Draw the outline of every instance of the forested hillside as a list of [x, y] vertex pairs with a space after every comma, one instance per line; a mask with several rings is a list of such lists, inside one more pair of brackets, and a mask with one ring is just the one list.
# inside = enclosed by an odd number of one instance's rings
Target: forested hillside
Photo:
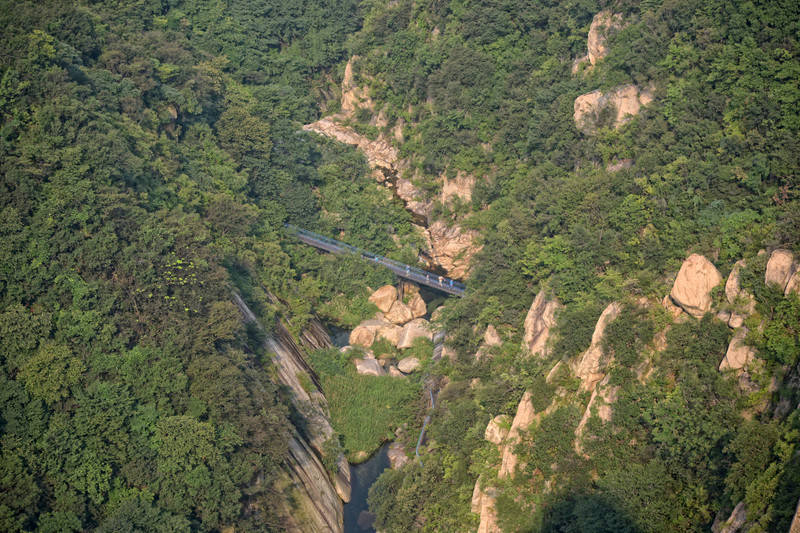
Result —
[[[466, 281], [465, 298], [429, 297], [424, 313], [442, 305], [431, 322], [447, 331], [446, 358], [424, 368], [441, 390], [421, 454], [426, 458], [386, 472], [370, 492], [378, 530], [583, 532], [787, 531], [800, 496], [800, 7], [791, 0], [760, 1], [430, 0], [18, 1], [0, 0], [0, 529], [6, 531], [280, 531], [290, 527], [285, 510], [296, 504], [282, 482], [292, 436], [309, 423], [281, 379], [264, 341], [278, 331], [298, 341], [316, 316], [330, 326], [350, 329], [380, 314], [368, 297], [373, 289], [395, 282], [390, 274], [354, 257], [322, 255], [283, 232], [287, 222]], [[336, 436], [324, 444], [336, 453], [372, 449], [396, 434], [410, 457], [426, 407], [413, 399], [419, 382], [354, 377], [353, 354], [319, 349], [308, 358], [321, 379], [292, 376], [309, 395], [320, 387], [329, 397]], [[240, 294], [257, 320], [245, 323], [233, 297]], [[378, 417], [362, 408], [375, 398], [387, 405]], [[364, 349], [396, 353], [380, 338]], [[423, 360], [431, 343], [410, 348]]]

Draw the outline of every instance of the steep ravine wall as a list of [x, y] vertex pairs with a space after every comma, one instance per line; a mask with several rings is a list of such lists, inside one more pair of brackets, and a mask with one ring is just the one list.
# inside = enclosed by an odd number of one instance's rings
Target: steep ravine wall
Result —
[[[264, 346], [272, 356], [278, 382], [289, 389], [293, 407], [303, 419], [302, 427], [289, 426], [290, 436], [287, 455], [284, 459], [284, 469], [285, 477], [279, 487], [285, 495], [283, 503], [283, 513], [287, 530], [301, 532], [343, 532], [343, 501], [349, 501], [351, 492], [350, 479], [350, 467], [342, 453], [337, 457], [338, 473], [331, 476], [323, 465], [324, 443], [335, 435], [328, 414], [327, 400], [319, 389], [318, 378], [306, 361], [302, 350], [295, 342], [284, 325], [279, 321], [274, 332], [265, 339]], [[311, 324], [301, 335], [303, 343], [313, 348], [331, 346], [330, 340], [323, 326], [313, 320]], [[258, 322], [257, 318], [238, 294], [233, 294], [232, 298], [242, 314], [245, 322]], [[301, 383], [302, 375], [316, 386], [310, 391], [306, 390]]]

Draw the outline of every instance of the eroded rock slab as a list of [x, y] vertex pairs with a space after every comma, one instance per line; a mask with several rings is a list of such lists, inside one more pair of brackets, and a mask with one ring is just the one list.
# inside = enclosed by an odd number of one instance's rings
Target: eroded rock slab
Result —
[[398, 293], [396, 288], [391, 285], [384, 285], [371, 294], [368, 300], [375, 304], [381, 312], [386, 313], [389, 311], [393, 304], [398, 298]]
[[603, 356], [604, 354], [602, 344], [606, 328], [619, 314], [622, 308], [621, 304], [612, 301], [604, 310], [601, 314], [596, 324], [593, 334], [590, 347], [584, 353], [580, 358], [574, 370], [577, 377], [581, 378], [581, 389], [588, 391], [593, 390], [595, 385], [603, 378], [604, 374]]
[[527, 349], [530, 354], [543, 356], [547, 355], [547, 342], [549, 338], [551, 329], [555, 324], [555, 312], [563, 306], [556, 300], [547, 298], [544, 290], [540, 290], [536, 296], [526, 316], [524, 327], [523, 347]]
[[782, 249], [777, 249], [772, 252], [766, 266], [765, 279], [765, 284], [776, 286], [782, 293], [797, 269], [792, 252]]

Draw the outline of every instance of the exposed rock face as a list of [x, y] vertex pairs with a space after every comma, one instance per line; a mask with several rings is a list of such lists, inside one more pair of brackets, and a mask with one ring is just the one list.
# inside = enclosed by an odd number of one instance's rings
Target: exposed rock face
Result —
[[800, 295], [800, 270], [797, 270], [789, 280], [787, 283], [785, 290], [785, 295], [792, 293]]
[[397, 300], [392, 305], [388, 312], [385, 315], [385, 319], [395, 324], [400, 325], [407, 323], [414, 318], [412, 311], [406, 304], [401, 301]]
[[523, 347], [527, 348], [530, 354], [543, 356], [547, 354], [547, 342], [549, 338], [551, 328], [555, 325], [555, 313], [562, 305], [555, 300], [547, 300], [544, 290], [540, 290], [536, 296], [527, 314], [524, 324], [524, 328]]
[[633, 159], [627, 158], [617, 160], [616, 159], [606, 165], [606, 171], [611, 172], [618, 172], [618, 171], [630, 168], [633, 166]]
[[353, 69], [353, 64], [358, 61], [359, 56], [352, 56], [346, 65], [341, 86], [342, 91], [341, 106], [342, 113], [351, 114], [361, 108], [370, 109], [374, 109], [374, 103], [370, 97], [368, 89], [359, 86], [355, 83]]
[[742, 290], [740, 286], [740, 271], [745, 265], [744, 260], [739, 260], [734, 265], [726, 282], [725, 288], [726, 300], [735, 307], [731, 312], [728, 322], [729, 327], [736, 329], [742, 326], [745, 320], [755, 309], [755, 300], [753, 296], [746, 291]]
[[744, 341], [747, 333], [747, 328], [742, 327], [737, 330], [729, 345], [727, 352], [719, 366], [719, 370], [724, 370], [733, 369], [737, 370], [743, 368], [752, 360], [755, 355], [755, 350], [751, 347], [746, 345]]
[[575, 375], [581, 379], [581, 388], [588, 391], [592, 390], [597, 383], [603, 378], [603, 363], [602, 365], [603, 353], [602, 343], [606, 327], [619, 315], [622, 307], [618, 302], [613, 302], [604, 309], [597, 322], [592, 338], [590, 347], [587, 350], [580, 358], [575, 368]]
[[696, 317], [701, 317], [710, 310], [712, 302], [711, 292], [723, 279], [714, 265], [703, 256], [698, 254], [692, 254], [683, 263], [670, 293], [671, 299], [688, 313]]
[[592, 68], [597, 62], [608, 54], [607, 39], [611, 31], [620, 29], [622, 26], [622, 14], [614, 14], [609, 11], [605, 10], [596, 14], [591, 23], [587, 39], [587, 55], [576, 60], [573, 65], [573, 73], [576, 73], [582, 63], [589, 62], [588, 68]]
[[427, 313], [427, 306], [424, 300], [418, 292], [412, 296], [408, 304], [407, 304], [412, 314], [413, 318], [420, 318], [424, 317]]
[[627, 122], [631, 116], [637, 115], [642, 107], [652, 102], [653, 98], [653, 92], [652, 88], [641, 89], [634, 85], [625, 85], [616, 88], [606, 93], [596, 90], [579, 96], [574, 103], [574, 120], [577, 128], [583, 132], [589, 134], [593, 133], [601, 124], [602, 112], [609, 107], [613, 109], [613, 127], [617, 129]]
[[358, 148], [364, 152], [369, 166], [374, 169], [383, 169], [392, 173], [397, 172], [398, 151], [387, 141], [381, 138], [373, 140], [357, 133], [352, 129], [336, 122], [331, 116], [303, 126], [303, 130], [314, 132], [318, 134]]
[[728, 519], [717, 529], [718, 533], [735, 533], [739, 532], [746, 521], [747, 515], [744, 501], [741, 501], [736, 505]]
[[495, 506], [496, 498], [496, 489], [489, 487], [482, 487], [481, 478], [479, 477], [474, 488], [471, 506], [472, 512], [480, 515], [480, 522], [476, 533], [502, 533], [497, 524], [497, 518]]
[[399, 198], [403, 200], [408, 210], [421, 217], [427, 218], [430, 212], [432, 206], [432, 202], [426, 199], [424, 193], [409, 179], [398, 176], [395, 182], [396, 188], [396, 192]]
[[397, 367], [400, 371], [405, 374], [409, 374], [419, 369], [420, 365], [420, 361], [415, 357], [407, 357], [402, 359], [398, 362]]
[[800, 501], [799, 499], [795, 514], [791, 523], [789, 533], [800, 533]]
[[377, 359], [371, 358], [357, 359], [359, 358], [353, 360], [358, 374], [366, 375], [381, 376], [385, 375], [385, 371]]
[[369, 301], [375, 304], [381, 312], [386, 313], [388, 312], [398, 297], [397, 289], [391, 285], [386, 285], [376, 290], [369, 298]]
[[785, 290], [788, 283], [798, 268], [797, 264], [795, 264], [793, 255], [789, 250], [778, 249], [773, 251], [767, 263], [765, 275], [765, 284], [777, 286], [781, 291]]
[[428, 229], [426, 233], [429, 247], [433, 261], [444, 269], [449, 277], [460, 279], [466, 277], [471, 259], [482, 247], [476, 244], [478, 232], [470, 230], [464, 230], [458, 225], [449, 226], [441, 221], [435, 221]]
[[472, 191], [475, 185], [476, 179], [472, 176], [461, 171], [458, 171], [455, 177], [450, 179], [445, 175], [442, 176], [443, 182], [441, 196], [441, 203], [446, 204], [451, 203], [455, 197], [467, 203], [471, 202]]
[[410, 348], [413, 344], [414, 340], [421, 337], [431, 340], [433, 336], [428, 323], [425, 319], [415, 319], [408, 323], [403, 327], [397, 347], [401, 349]]
[[501, 444], [508, 434], [509, 430], [508, 427], [509, 415], [498, 415], [491, 420], [487, 425], [484, 436], [484, 439], [497, 445]]
[[532, 404], [530, 392], [526, 391], [523, 396], [520, 402], [508, 434], [507, 443], [503, 450], [502, 457], [502, 463], [498, 475], [499, 478], [507, 477], [515, 472], [519, 460], [514, 452], [514, 447], [519, 443], [522, 431], [526, 431], [532, 422], [537, 419], [536, 413]]
[[498, 346], [502, 344], [502, 340], [495, 327], [491, 324], [487, 326], [483, 339], [484, 343], [488, 346]]
[[613, 413], [611, 405], [617, 400], [619, 387], [615, 386], [608, 387], [609, 378], [607, 375], [594, 390], [582, 418], [575, 431], [575, 451], [580, 455], [584, 455], [583, 449], [581, 445], [581, 440], [585, 426], [591, 415], [592, 409], [596, 407], [598, 416], [603, 422], [610, 422]]
[[388, 371], [388, 375], [392, 377], [405, 377], [405, 373], [404, 375], [395, 365], [390, 365]]
[[[332, 480], [321, 460], [324, 455], [324, 444], [335, 434], [326, 414], [328, 410], [327, 401], [317, 387], [307, 392], [300, 383], [299, 376], [306, 374], [318, 388], [318, 378], [306, 361], [300, 348], [294, 341], [282, 322], [278, 322], [274, 333], [265, 339], [264, 346], [272, 356], [278, 381], [289, 389], [291, 400], [298, 411], [308, 423], [308, 430], [303, 436], [292, 426], [287, 457], [284, 462], [285, 491], [293, 495], [291, 502], [287, 499], [284, 513], [288, 529], [313, 532], [343, 532], [343, 516], [342, 501], [349, 501], [351, 493], [349, 464], [342, 454], [336, 459], [340, 471]], [[244, 322], [256, 322], [255, 316], [238, 294], [234, 294], [233, 299], [243, 316]], [[326, 339], [314, 339], [324, 346]]]

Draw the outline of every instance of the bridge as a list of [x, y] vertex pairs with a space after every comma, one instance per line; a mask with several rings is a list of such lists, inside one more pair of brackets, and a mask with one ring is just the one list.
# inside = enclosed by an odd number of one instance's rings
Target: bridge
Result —
[[446, 293], [460, 297], [464, 295], [466, 287], [458, 281], [430, 272], [369, 252], [348, 244], [286, 223], [288, 232], [297, 236], [300, 241], [312, 246], [332, 253], [339, 254], [349, 253], [358, 256], [387, 268], [401, 278], [442, 291]]

